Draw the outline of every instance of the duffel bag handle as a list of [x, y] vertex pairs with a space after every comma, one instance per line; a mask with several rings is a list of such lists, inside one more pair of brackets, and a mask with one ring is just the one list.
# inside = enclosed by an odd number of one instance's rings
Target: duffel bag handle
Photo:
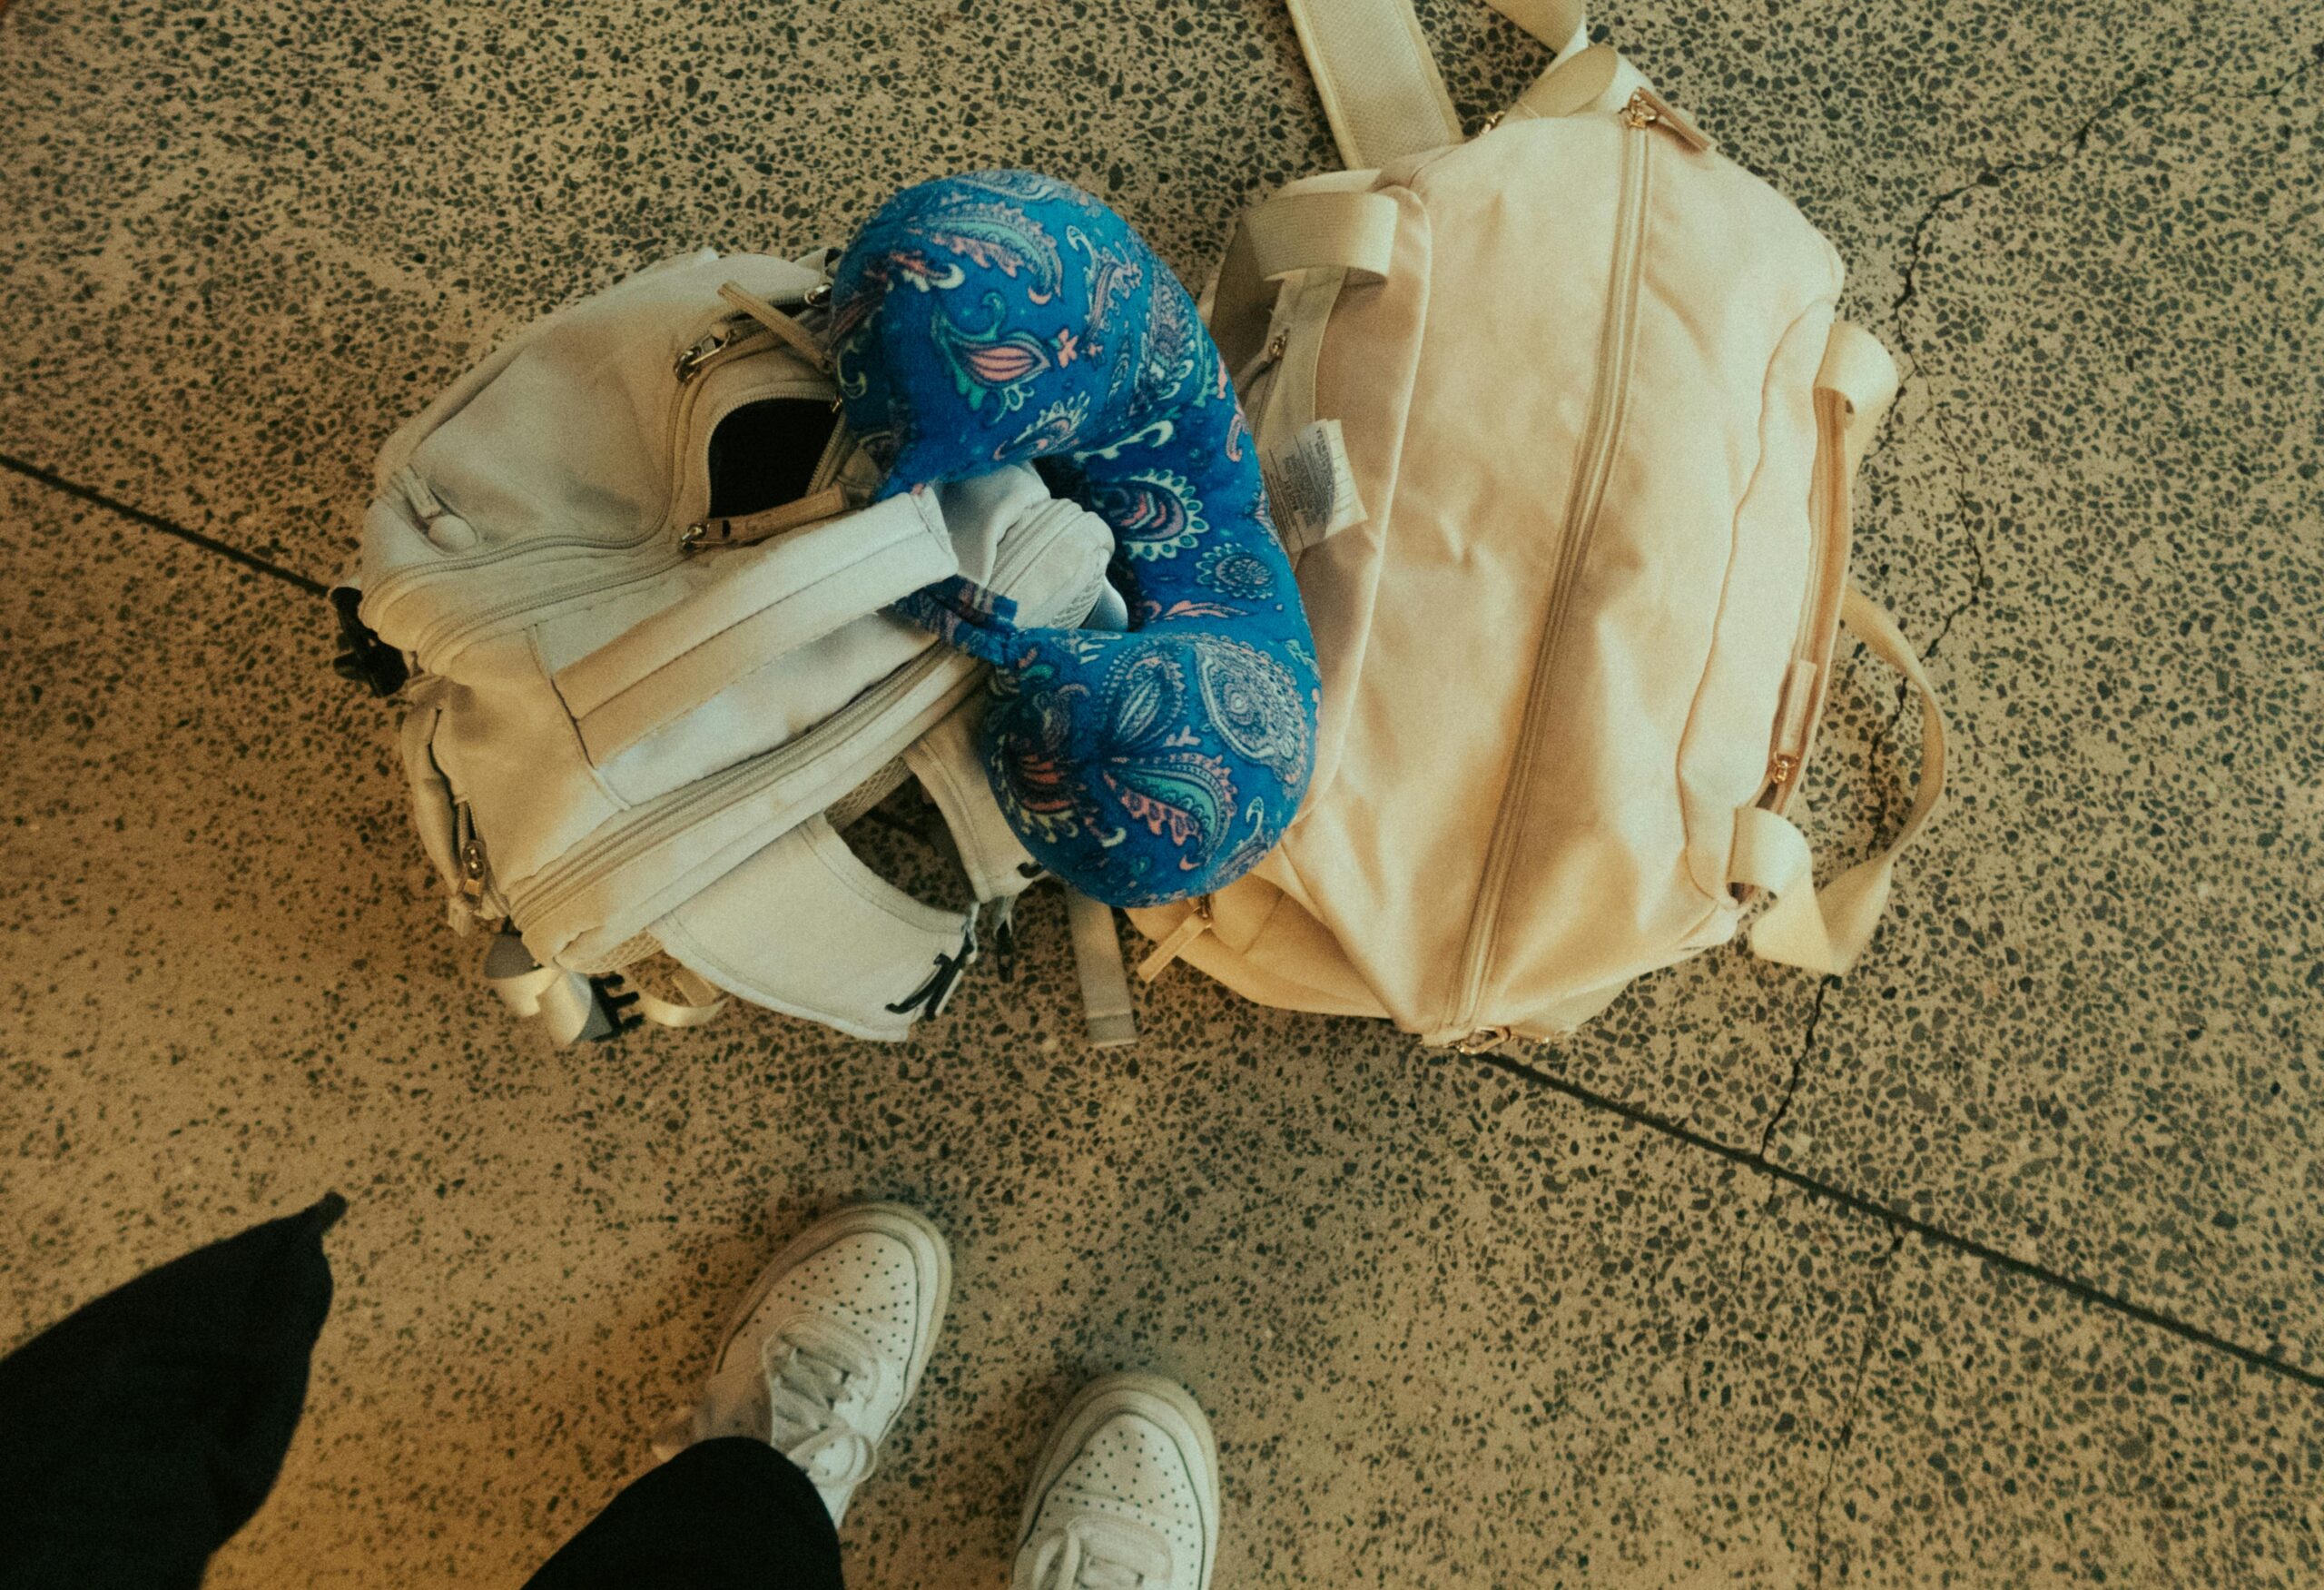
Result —
[[1754, 805], [1738, 811], [1729, 881], [1767, 891], [1775, 899], [1751, 929], [1750, 948], [1764, 959], [1825, 974], [1847, 973], [1865, 949], [1887, 904], [1896, 862], [1923, 834], [1941, 805], [1946, 774], [1946, 724], [1919, 657], [1890, 615], [1851, 583], [1842, 604], [1842, 624], [1876, 657], [1902, 673], [1920, 699], [1924, 740], [1916, 796], [1900, 833], [1884, 851], [1842, 873], [1819, 892], [1813, 885], [1813, 855], [1801, 831], [1783, 815]]
[[[1751, 931], [1750, 946], [1761, 958], [1826, 974], [1846, 973], [1864, 951], [1886, 905], [1896, 860], [1919, 838], [1940, 808], [1946, 777], [1946, 722], [1920, 658], [1893, 617], [1850, 581], [1840, 602], [1839, 622], [1876, 657], [1903, 674], [1921, 702], [1924, 746], [1915, 802], [1901, 830], [1886, 850], [1842, 873], [1819, 893], [1813, 886], [1813, 855], [1801, 830], [1778, 813], [1753, 804], [1738, 810], [1728, 881], [1765, 891], [1775, 898]], [[1819, 404], [1818, 468], [1837, 471], [1836, 534], [1846, 535], [1854, 475], [1898, 387], [1894, 362], [1874, 337], [1842, 321], [1835, 327], [1817, 380], [1820, 397], [1837, 397], [1837, 405]]]

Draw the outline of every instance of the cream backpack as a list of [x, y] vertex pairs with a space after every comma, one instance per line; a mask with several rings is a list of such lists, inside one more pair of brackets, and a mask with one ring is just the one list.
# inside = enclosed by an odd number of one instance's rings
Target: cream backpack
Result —
[[[958, 573], [1015, 599], [1032, 623], [1122, 622], [1105, 579], [1112, 532], [1022, 467], [865, 507], [880, 472], [847, 434], [815, 331], [827, 292], [823, 254], [798, 262], [705, 252], [665, 262], [527, 328], [399, 430], [382, 449], [356, 573], [333, 592], [349, 647], [340, 670], [403, 701], [402, 751], [419, 829], [459, 931], [493, 930], [484, 973], [511, 1006], [564, 1042], [606, 1036], [636, 1018], [693, 1025], [734, 996], [872, 1039], [898, 1040], [942, 1006], [990, 926], [1039, 873], [1000, 814], [972, 743], [985, 667], [883, 609], [912, 590]], [[859, 861], [842, 835], [852, 820], [912, 775], [944, 817], [962, 864], [958, 899], [934, 905], [907, 894]], [[1078, 899], [1072, 909], [1094, 1041], [1128, 1041], [1130, 1008], [1108, 911]]]
[[[1252, 1000], [1306, 1011], [1388, 1017], [1430, 1042], [1474, 1047], [1571, 1032], [1640, 975], [1731, 939], [1756, 895], [1773, 897], [1749, 937], [1762, 957], [1827, 973], [1846, 970], [1874, 932], [1897, 855], [1928, 824], [1942, 797], [1945, 725], [1917, 658], [1891, 619], [1847, 582], [1850, 479], [1896, 385], [1893, 362], [1871, 335], [1835, 318], [1843, 267], [1831, 244], [1778, 193], [1732, 163], [1558, 0], [1494, 0], [1561, 53], [1546, 74], [1479, 136], [1465, 141], [1406, 0], [1293, 0], [1293, 16], [1349, 171], [1295, 183], [1244, 216], [1206, 309], [1243, 397], [1316, 637], [1324, 683], [1319, 759], [1307, 803], [1281, 847], [1251, 875], [1203, 902], [1134, 914], [1157, 945], [1146, 976], [1182, 957]], [[1891, 847], [1815, 890], [1807, 842], [1785, 815], [1811, 755], [1842, 625], [1907, 677], [1921, 699], [1925, 742], [1917, 799]]]

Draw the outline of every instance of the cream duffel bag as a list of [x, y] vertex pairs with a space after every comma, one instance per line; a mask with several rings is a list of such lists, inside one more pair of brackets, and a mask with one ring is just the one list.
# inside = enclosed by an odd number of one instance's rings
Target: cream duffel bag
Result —
[[[879, 471], [846, 434], [819, 341], [825, 261], [704, 253], [666, 261], [534, 325], [466, 376], [387, 442], [363, 525], [359, 574], [334, 594], [350, 645], [341, 670], [403, 697], [402, 749], [422, 841], [445, 883], [456, 927], [497, 927], [485, 973], [520, 1014], [542, 1016], [560, 1042], [604, 1035], [637, 1015], [682, 1025], [704, 1018], [729, 994], [872, 1039], [899, 1039], [939, 1009], [977, 952], [980, 908], [1011, 902], [1039, 871], [1001, 818], [972, 746], [983, 667], [883, 609], [910, 592], [957, 573], [1015, 599], [1031, 624], [1105, 622], [1110, 530], [1022, 468], [865, 507]], [[921, 778], [956, 840], [967, 880], [956, 909], [923, 904], [881, 878], [851, 853], [839, 830], [909, 775]], [[619, 976], [664, 953], [677, 965], [659, 985]], [[1092, 1023], [1128, 1035], [1125, 987]]]
[[[1496, 0], [1561, 51], [1545, 76], [1480, 135], [1465, 141], [1405, 0], [1310, 0], [1292, 11], [1350, 172], [1295, 183], [1245, 216], [1206, 307], [1245, 401], [1316, 637], [1324, 683], [1319, 761], [1307, 802], [1280, 849], [1252, 875], [1202, 903], [1134, 914], [1158, 946], [1147, 975], [1182, 957], [1255, 1001], [1303, 1010], [1387, 1017], [1433, 1042], [1476, 1046], [1571, 1032], [1639, 976], [1731, 939], [1756, 895], [1773, 897], [1750, 935], [1762, 957], [1829, 973], [1853, 963], [1884, 910], [1896, 856], [1930, 821], [1943, 790], [1943, 721], [1915, 654], [1888, 617], [1848, 585], [1850, 478], [1896, 386], [1893, 363], [1871, 335], [1834, 317], [1843, 271], [1833, 246], [1778, 193], [1733, 163], [1556, 0]], [[1907, 676], [1921, 697], [1925, 740], [1918, 798], [1890, 849], [1815, 890], [1807, 844], [1786, 815], [1812, 752], [1842, 624]]]

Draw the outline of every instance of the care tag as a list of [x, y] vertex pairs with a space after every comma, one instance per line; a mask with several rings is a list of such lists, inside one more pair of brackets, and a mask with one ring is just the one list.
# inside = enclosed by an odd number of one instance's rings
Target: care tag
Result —
[[1297, 553], [1367, 518], [1350, 466], [1341, 422], [1334, 418], [1312, 421], [1295, 430], [1283, 447], [1261, 449], [1260, 463], [1280, 535], [1288, 552]]

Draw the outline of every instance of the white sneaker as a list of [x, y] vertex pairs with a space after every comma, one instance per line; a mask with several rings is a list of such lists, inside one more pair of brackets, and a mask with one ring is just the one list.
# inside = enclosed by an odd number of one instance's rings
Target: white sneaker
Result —
[[768, 1441], [808, 1474], [837, 1526], [857, 1485], [873, 1470], [878, 1447], [917, 1388], [947, 1309], [952, 1264], [946, 1239], [922, 1215], [899, 1205], [868, 1204], [834, 1212], [799, 1235], [762, 1275], [734, 1317], [698, 1406], [675, 1413], [655, 1437], [654, 1451], [665, 1460], [700, 1440], [738, 1435]]
[[1220, 1509], [1216, 1442], [1207, 1420], [1189, 1393], [1174, 1383], [1149, 1375], [1118, 1375], [1092, 1383], [1069, 1405], [1039, 1468], [1025, 1508], [1011, 1590], [1208, 1590], [1214, 1568]]

